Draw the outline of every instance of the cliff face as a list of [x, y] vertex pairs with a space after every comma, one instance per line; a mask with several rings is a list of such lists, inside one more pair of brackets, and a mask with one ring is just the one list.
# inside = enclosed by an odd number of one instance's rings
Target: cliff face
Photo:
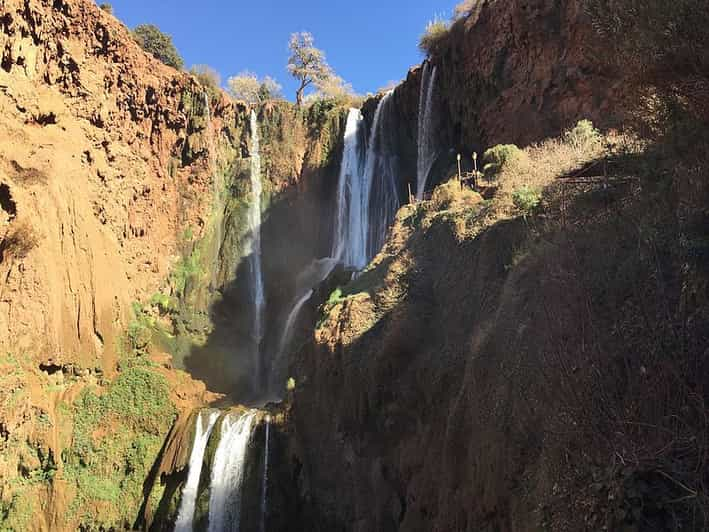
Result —
[[191, 78], [159, 63], [141, 50], [120, 23], [88, 1], [46, 2], [3, 1], [0, 41], [2, 60], [0, 79], [3, 133], [0, 148], [0, 180], [16, 208], [10, 223], [3, 227], [4, 238], [18, 241], [16, 248], [5, 244], [0, 267], [3, 284], [0, 307], [0, 350], [33, 354], [39, 362], [61, 366], [71, 364], [113, 371], [118, 332], [128, 324], [130, 303], [157, 291], [176, 259], [179, 237], [187, 227], [205, 227], [212, 196], [212, 180], [207, 161], [207, 127], [221, 143], [239, 145], [240, 139], [221, 136], [235, 125], [237, 109], [220, 101], [213, 102], [215, 120], [196, 129], [191, 117], [206, 92]]
[[[455, 165], [455, 153], [461, 153], [467, 166], [471, 154], [501, 143], [514, 143], [522, 147], [559, 134], [582, 119], [589, 119], [601, 127], [617, 125], [620, 111], [618, 104], [624, 89], [616, 73], [608, 71], [598, 60], [597, 38], [580, 0], [561, 2], [550, 0], [483, 1], [478, 15], [458, 20], [432, 50], [427, 60], [437, 69], [433, 99], [433, 125], [440, 154], [432, 173], [433, 183], [439, 182]], [[410, 70], [406, 78], [396, 89], [394, 95], [398, 126], [397, 141], [403, 180], [416, 186], [416, 146], [422, 66]], [[371, 124], [377, 100], [368, 100], [363, 111]]]

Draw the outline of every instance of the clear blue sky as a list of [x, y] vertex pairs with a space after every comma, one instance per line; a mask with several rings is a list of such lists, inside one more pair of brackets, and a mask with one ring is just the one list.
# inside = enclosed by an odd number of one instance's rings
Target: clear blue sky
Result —
[[297, 1], [275, 0], [207, 0], [196, 1], [178, 0], [163, 1], [149, 0], [110, 0], [116, 16], [131, 28], [140, 23], [152, 23], [171, 35], [187, 66], [206, 63], [221, 73], [223, 85], [228, 77], [248, 68], [260, 76], [271, 75], [283, 86], [285, 95], [292, 100], [295, 87], [286, 70], [288, 55], [287, 45], [290, 34], [297, 31], [309, 31], [314, 35], [316, 46], [324, 50], [329, 63], [339, 75], [352, 84], [357, 93], [374, 92], [389, 82], [403, 79], [409, 67], [421, 62], [422, 58], [417, 48], [418, 39], [428, 20], [438, 15], [448, 18], [457, 0], [369, 0], [341, 1], [309, 0]]

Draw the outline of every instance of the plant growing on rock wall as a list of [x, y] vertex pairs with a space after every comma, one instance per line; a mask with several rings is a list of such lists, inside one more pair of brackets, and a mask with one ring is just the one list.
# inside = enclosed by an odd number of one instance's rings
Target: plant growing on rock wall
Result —
[[324, 52], [314, 46], [314, 39], [311, 33], [306, 32], [292, 33], [289, 43], [289, 47], [291, 55], [288, 61], [288, 70], [291, 74], [299, 83], [296, 93], [296, 102], [298, 106], [302, 105], [304, 96], [305, 89], [313, 84], [319, 87], [327, 83], [330, 78], [334, 75], [332, 70], [326, 61]]
[[570, 144], [573, 148], [581, 150], [586, 148], [591, 144], [600, 141], [600, 133], [594, 126], [590, 120], [580, 120], [576, 126], [568, 130], [564, 134], [564, 140]]
[[430, 55], [436, 52], [442, 42], [448, 34], [451, 25], [448, 22], [437, 16], [427, 24], [423, 34], [420, 36], [418, 47], [425, 55]]
[[109, 14], [109, 15], [113, 15], [113, 8], [111, 4], [109, 3], [101, 3], [99, 7], [101, 10]]
[[174, 45], [171, 36], [162, 32], [159, 28], [151, 24], [142, 24], [137, 26], [133, 31], [134, 38], [145, 51], [151, 54], [165, 64], [173, 67], [177, 69], [182, 69], [184, 65], [184, 61]]

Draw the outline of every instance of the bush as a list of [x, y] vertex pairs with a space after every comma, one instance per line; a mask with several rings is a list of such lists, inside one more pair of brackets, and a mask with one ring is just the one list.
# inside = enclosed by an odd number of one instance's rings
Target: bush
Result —
[[214, 90], [219, 88], [221, 84], [221, 76], [215, 69], [207, 65], [193, 65], [190, 70], [190, 73], [195, 76], [201, 85], [205, 88]]
[[539, 190], [525, 185], [513, 192], [512, 197], [514, 206], [522, 213], [525, 218], [532, 213], [539, 206], [541, 199], [541, 194]]
[[493, 180], [498, 176], [505, 166], [524, 157], [524, 152], [515, 145], [510, 144], [506, 145], [497, 145], [485, 151], [483, 155], [483, 172], [488, 180]]
[[173, 67], [177, 69], [182, 69], [184, 65], [184, 61], [174, 45], [171, 37], [152, 24], [140, 24], [133, 31], [133, 35], [136, 41], [145, 51], [151, 54], [165, 64]]
[[574, 128], [567, 130], [564, 134], [564, 140], [576, 149], [584, 149], [588, 147], [592, 144], [600, 141], [601, 135], [590, 120], [580, 120]]
[[430, 55], [436, 52], [447, 35], [451, 24], [437, 17], [433, 20], [428, 22], [424, 32], [420, 38], [418, 46], [421, 51], [426, 55]]
[[435, 188], [432, 195], [432, 201], [435, 207], [439, 210], [449, 209], [452, 205], [472, 206], [482, 201], [482, 197], [476, 192], [466, 187], [462, 187], [456, 177]]
[[101, 3], [99, 7], [101, 10], [109, 14], [109, 15], [113, 15], [113, 8], [111, 4], [109, 3]]

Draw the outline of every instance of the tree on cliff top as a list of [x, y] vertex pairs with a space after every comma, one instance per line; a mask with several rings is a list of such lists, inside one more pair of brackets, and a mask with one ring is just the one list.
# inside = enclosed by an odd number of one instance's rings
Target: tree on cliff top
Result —
[[167, 65], [179, 69], [183, 68], [184, 62], [173, 43], [171, 36], [164, 33], [154, 25], [150, 24], [142, 24], [137, 26], [133, 31], [134, 38], [143, 49]]
[[244, 71], [234, 76], [230, 77], [227, 82], [228, 87], [228, 91], [234, 98], [245, 101], [251, 104], [258, 104], [269, 100], [276, 99], [281, 97], [281, 86], [274, 79], [269, 76], [259, 79], [257, 75], [248, 71]]
[[309, 85], [324, 86], [334, 75], [332, 70], [326, 61], [324, 52], [314, 46], [314, 39], [311, 33], [305, 32], [299, 32], [291, 35], [289, 46], [291, 53], [288, 63], [288, 71], [301, 83], [296, 91], [296, 102], [298, 106], [302, 105], [305, 90]]

